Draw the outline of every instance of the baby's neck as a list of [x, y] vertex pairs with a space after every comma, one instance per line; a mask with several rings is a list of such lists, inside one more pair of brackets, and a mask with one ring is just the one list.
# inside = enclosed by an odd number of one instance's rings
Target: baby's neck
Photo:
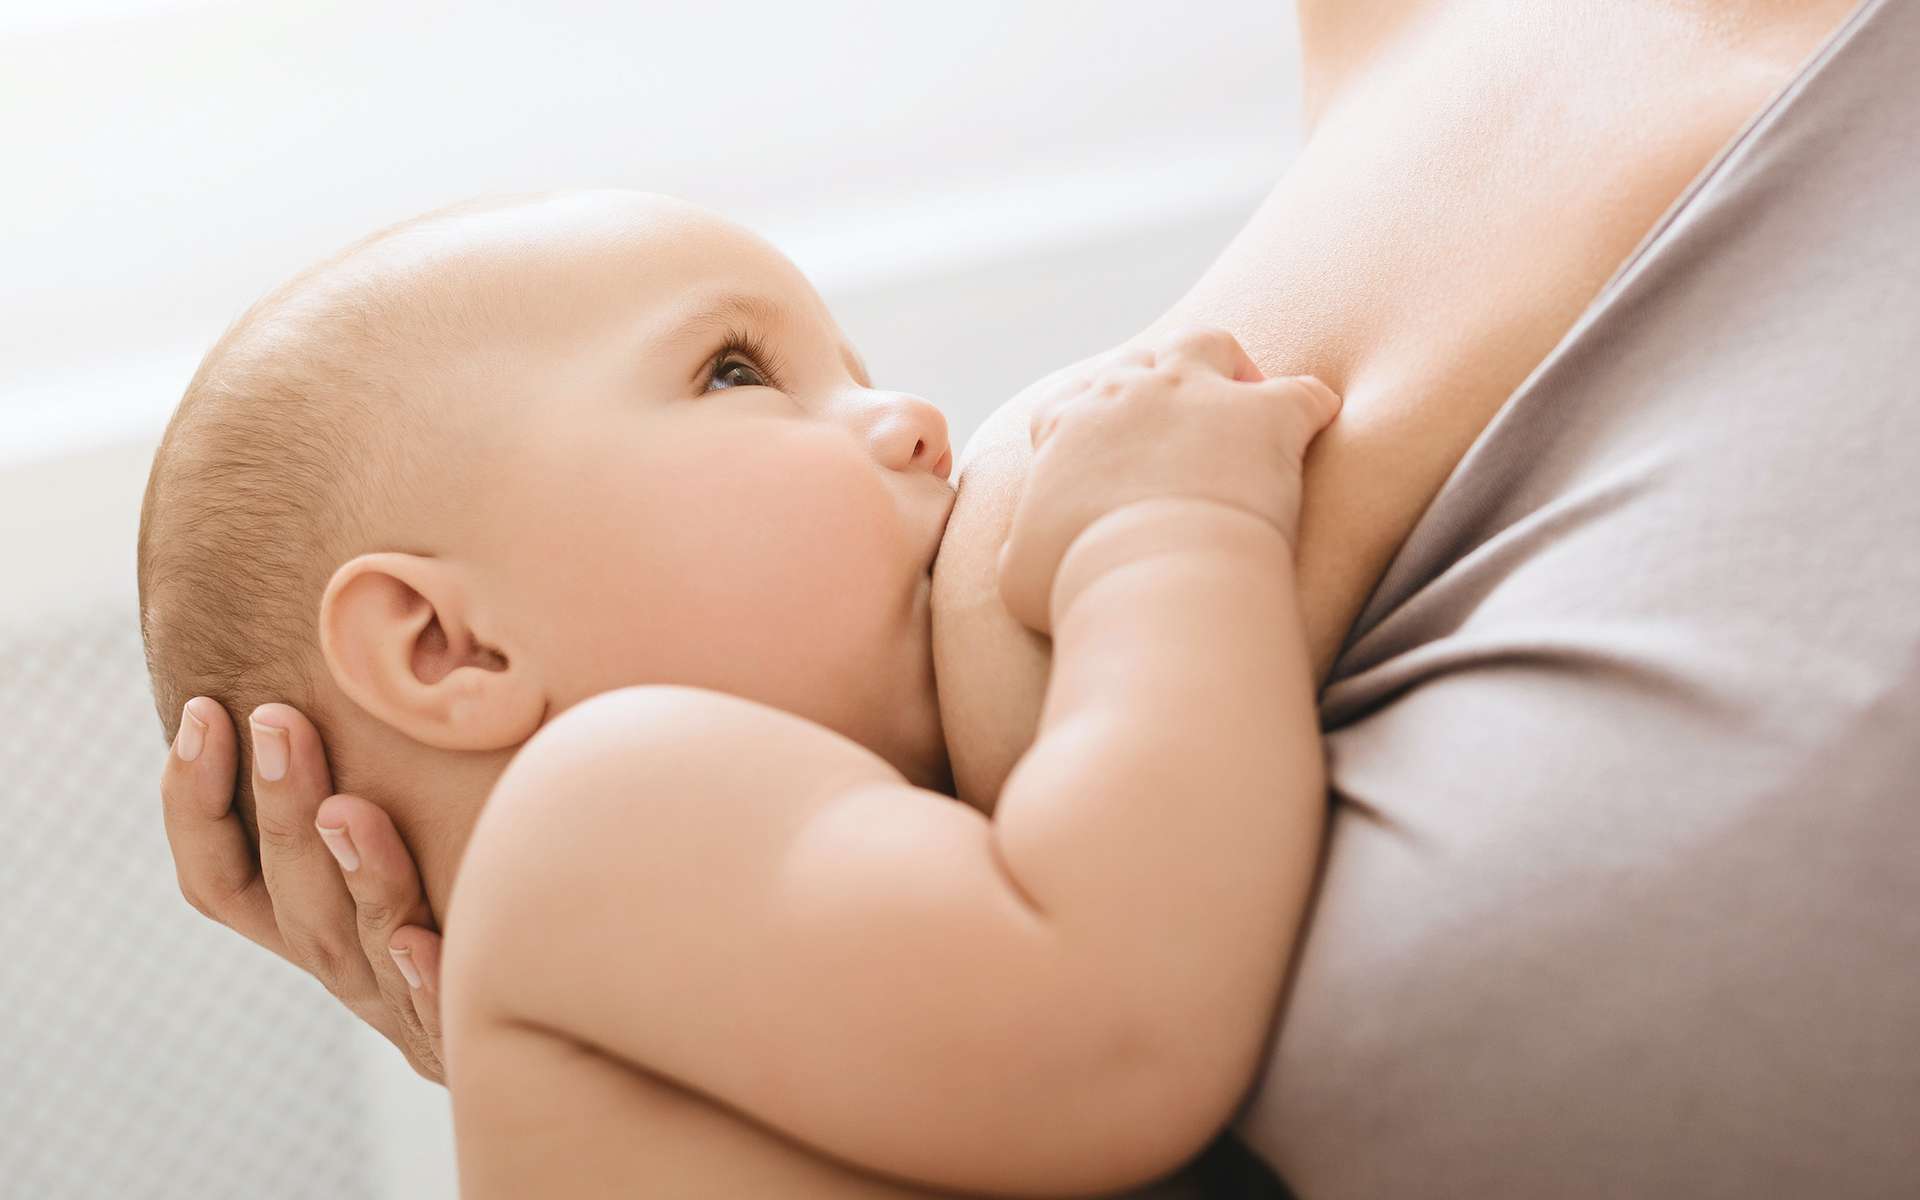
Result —
[[445, 914], [461, 858], [491, 790], [516, 750], [486, 753], [445, 751], [419, 745], [386, 728], [378, 731], [356, 730], [349, 744], [329, 730], [328, 744], [340, 744], [342, 769], [334, 781], [336, 789], [365, 798], [385, 810], [415, 862], [430, 907], [437, 917]]

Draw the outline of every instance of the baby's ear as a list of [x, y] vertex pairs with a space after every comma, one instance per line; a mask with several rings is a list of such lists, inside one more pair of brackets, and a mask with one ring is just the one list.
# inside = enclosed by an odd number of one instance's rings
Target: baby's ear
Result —
[[448, 750], [483, 751], [515, 747], [535, 733], [547, 707], [545, 693], [526, 662], [515, 662], [503, 647], [492, 645], [471, 623], [473, 593], [467, 576], [455, 563], [410, 554], [382, 551], [359, 556], [337, 568], [321, 599], [318, 626], [322, 657], [337, 686], [367, 713], [420, 743]]

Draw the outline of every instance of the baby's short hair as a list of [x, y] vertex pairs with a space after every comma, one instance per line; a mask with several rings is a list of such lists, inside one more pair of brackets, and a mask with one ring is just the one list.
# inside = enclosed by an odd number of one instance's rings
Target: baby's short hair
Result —
[[204, 694], [221, 703], [242, 734], [234, 800], [244, 822], [257, 838], [246, 717], [259, 704], [280, 700], [301, 708], [329, 741], [336, 788], [345, 786], [318, 651], [318, 602], [335, 567], [360, 552], [401, 547], [375, 545], [370, 513], [416, 511], [421, 455], [432, 453], [431, 423], [413, 392], [432, 385], [428, 368], [469, 337], [474, 324], [454, 274], [384, 269], [379, 249], [441, 222], [521, 202], [518, 197], [457, 205], [378, 231], [292, 279], [248, 309], [207, 353], [183, 395], [156, 451], [142, 507], [137, 550], [140, 625], [156, 706], [167, 742], [174, 740], [185, 700]]

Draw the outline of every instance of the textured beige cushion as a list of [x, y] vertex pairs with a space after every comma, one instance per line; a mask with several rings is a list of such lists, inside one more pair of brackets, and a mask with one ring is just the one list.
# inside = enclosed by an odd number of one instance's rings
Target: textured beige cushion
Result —
[[1428, 510], [1366, 606], [1322, 700], [1338, 806], [1325, 879], [1268, 1072], [1235, 1130], [1307, 1200], [1342, 1197], [1920, 1196], [1920, 1], [1869, 2], [1685, 196], [1533, 378], [1509, 399]]

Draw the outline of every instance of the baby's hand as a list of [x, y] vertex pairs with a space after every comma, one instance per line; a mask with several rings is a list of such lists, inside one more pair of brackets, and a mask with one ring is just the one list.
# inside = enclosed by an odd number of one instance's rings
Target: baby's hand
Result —
[[1075, 538], [1099, 518], [1133, 502], [1170, 497], [1210, 500], [1244, 510], [1270, 522], [1292, 544], [1298, 532], [1302, 458], [1310, 442], [1339, 412], [1341, 397], [1311, 376], [1266, 379], [1233, 336], [1217, 329], [1187, 329], [1145, 346], [1128, 346], [1061, 374], [1032, 410], [1030, 432], [1036, 455], [999, 565], [1002, 601], [1016, 618], [1043, 634], [1051, 632], [1050, 601], [1056, 571]]

